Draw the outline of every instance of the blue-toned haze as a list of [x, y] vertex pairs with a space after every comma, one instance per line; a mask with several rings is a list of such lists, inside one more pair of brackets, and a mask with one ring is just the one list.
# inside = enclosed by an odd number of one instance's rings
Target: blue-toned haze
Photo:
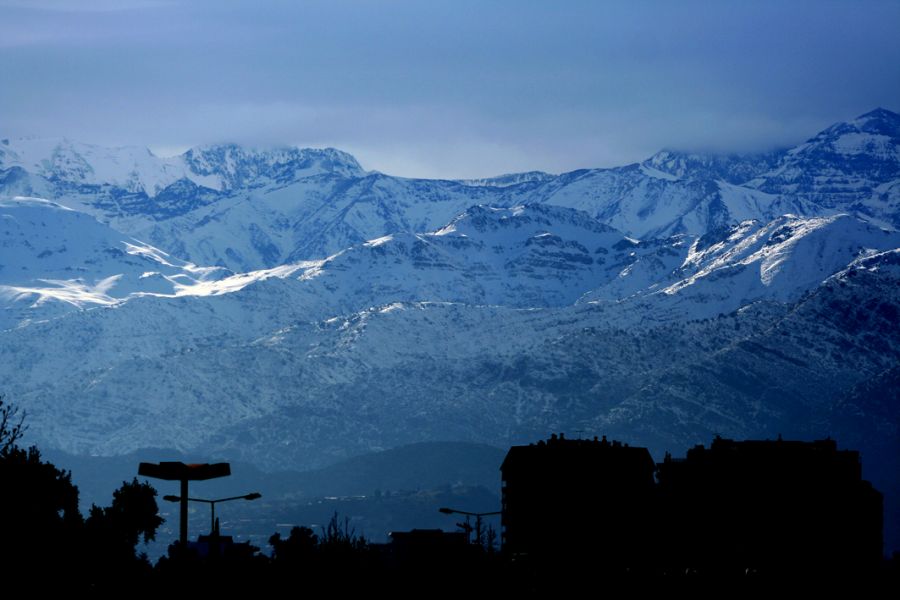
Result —
[[848, 120], [877, 106], [900, 110], [899, 2], [471, 2], [466, 0], [419, 2], [174, 2], [134, 0], [90, 2], [0, 1], [0, 130], [4, 136], [59, 136], [106, 145], [143, 144], [164, 155], [214, 141], [336, 147], [353, 153], [365, 168], [406, 176], [478, 177], [535, 169], [556, 172], [583, 167], [614, 166], [642, 159], [663, 147], [741, 151], [793, 145], [838, 120]]

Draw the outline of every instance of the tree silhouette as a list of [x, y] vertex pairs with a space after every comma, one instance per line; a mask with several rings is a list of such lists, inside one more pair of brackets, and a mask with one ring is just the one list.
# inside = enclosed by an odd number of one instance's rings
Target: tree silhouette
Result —
[[71, 474], [43, 461], [37, 448], [21, 449], [13, 444], [5, 447], [0, 454], [0, 529], [3, 533], [0, 543], [0, 563], [6, 572], [33, 571], [36, 567], [59, 575], [59, 582], [76, 576], [78, 569], [72, 557], [78, 555], [83, 520], [78, 508], [78, 491], [71, 481]]
[[149, 484], [140, 482], [135, 478], [131, 483], [123, 482], [122, 486], [113, 493], [113, 502], [109, 507], [103, 508], [93, 505], [85, 525], [85, 530], [93, 559], [105, 565], [116, 564], [126, 569], [143, 569], [149, 565], [145, 556], [136, 555], [136, 546], [142, 537], [145, 543], [154, 539], [157, 528], [164, 522], [158, 514], [158, 508], [155, 498], [158, 492]]
[[313, 560], [319, 541], [318, 536], [308, 527], [294, 526], [287, 538], [283, 540], [279, 533], [275, 533], [268, 539], [273, 548], [273, 560], [280, 562], [296, 563]]
[[323, 534], [321, 540], [321, 545], [325, 550], [346, 549], [351, 550], [362, 549], [366, 547], [367, 543], [364, 537], [356, 534], [355, 529], [350, 527], [349, 518], [345, 517], [342, 524], [339, 520], [338, 512], [334, 512], [327, 526], [323, 528]]
[[331, 577], [352, 572], [370, 572], [377, 562], [377, 554], [363, 536], [357, 534], [351, 526], [348, 518], [340, 519], [336, 511], [326, 525], [321, 527], [321, 534], [317, 535], [310, 527], [293, 527], [289, 535], [286, 539], [277, 533], [271, 536], [269, 541], [273, 548], [272, 562], [276, 573], [282, 576], [294, 576], [299, 572]]
[[0, 455], [6, 454], [24, 434], [27, 428], [24, 424], [25, 415], [24, 410], [20, 416], [18, 407], [16, 407], [5, 402], [2, 396], [0, 396]]
[[40, 582], [51, 587], [101, 586], [108, 582], [130, 578], [140, 572], [150, 573], [150, 565], [145, 556], [136, 557], [135, 548], [141, 537], [145, 542], [153, 539], [161, 522], [155, 500], [156, 492], [150, 485], [133, 480], [114, 491], [112, 505], [105, 508], [93, 506], [86, 522], [78, 509], [78, 489], [72, 482], [71, 473], [43, 460], [37, 447], [22, 449], [17, 444], [25, 431], [24, 412], [0, 399], [0, 533], [0, 569], [3, 573], [36, 572], [54, 573], [52, 578]]

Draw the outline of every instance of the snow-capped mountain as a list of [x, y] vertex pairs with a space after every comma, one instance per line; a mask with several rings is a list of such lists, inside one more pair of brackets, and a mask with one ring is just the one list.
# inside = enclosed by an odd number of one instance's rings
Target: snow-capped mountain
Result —
[[765, 224], [749, 221], [730, 228], [721, 235], [709, 234], [697, 239], [677, 274], [685, 277], [657, 292], [673, 303], [710, 306], [722, 313], [728, 313], [759, 300], [786, 302], [794, 302], [857, 258], [900, 247], [900, 233], [879, 228], [849, 215], [801, 219], [793, 215], [786, 215]]
[[[29, 223], [27, 253], [18, 254], [22, 263], [37, 264], [58, 254], [103, 280], [123, 280], [122, 270], [140, 287], [144, 269], [153, 268], [168, 286], [113, 296], [114, 285], [101, 298], [74, 285], [85, 275], [43, 286], [67, 290], [67, 298], [46, 292], [17, 327], [3, 333], [1, 369], [10, 393], [25, 400], [47, 443], [77, 452], [119, 452], [161, 443], [187, 450], [201, 446], [238, 452], [230, 435], [255, 440], [239, 453], [268, 465], [274, 459], [268, 431], [317, 422], [320, 432], [301, 444], [287, 435], [291, 450], [280, 455], [316, 463], [351, 451], [399, 443], [410, 436], [453, 432], [465, 439], [515, 439], [553, 423], [561, 427], [618, 405], [617, 394], [637, 392], [652, 373], [704, 355], [772, 323], [805, 292], [814, 291], [847, 263], [882, 256], [878, 248], [897, 246], [898, 237], [847, 216], [816, 220], [785, 217], [768, 224], [751, 222], [705, 237], [636, 242], [578, 211], [543, 205], [503, 209], [475, 206], [433, 233], [395, 235], [356, 246], [322, 261], [293, 264], [255, 273], [198, 275], [199, 268], [162, 264], [166, 256], [124, 239], [90, 217], [48, 203], [23, 199], [6, 207], [6, 222]], [[468, 403], [473, 412], [486, 395], [503, 399], [478, 426], [451, 423], [454, 412]], [[43, 235], [70, 245], [42, 259], [41, 228], [56, 226], [59, 235]], [[389, 397], [431, 424], [417, 426], [384, 404]], [[352, 443], [337, 434], [348, 414], [363, 416], [345, 421], [365, 434]], [[98, 307], [64, 316], [44, 311], [55, 303]], [[728, 321], [704, 320], [736, 308], [743, 309]], [[65, 235], [77, 225], [84, 233], [77, 244]], [[139, 400], [128, 390], [144, 390]], [[754, 308], [763, 299], [771, 308]], [[67, 364], [77, 351], [78, 365]]]
[[[688, 439], [696, 433], [695, 423], [708, 422], [707, 436], [714, 434], [741, 436], [749, 418], [754, 422], [752, 429], [772, 438], [779, 433], [791, 436], [838, 435], [864, 447], [897, 447], [897, 432], [900, 425], [900, 409], [896, 406], [868, 405], [873, 399], [854, 391], [872, 379], [878, 381], [896, 369], [900, 355], [898, 328], [900, 297], [900, 249], [863, 256], [835, 274], [772, 322], [715, 353], [701, 353], [673, 365], [601, 419], [606, 427], [627, 430], [640, 429], [647, 437], [670, 438], [676, 430]], [[900, 453], [867, 455], [875, 465], [896, 464]], [[847, 397], [855, 398], [855, 408], [850, 412]]]
[[274, 267], [291, 261], [323, 259], [348, 247], [398, 232], [432, 231], [475, 204], [503, 207], [542, 203], [578, 209], [638, 240], [681, 234], [699, 235], [752, 218], [764, 223], [782, 215], [823, 216], [845, 212], [895, 229], [900, 215], [897, 115], [881, 108], [848, 123], [837, 124], [794, 149], [750, 156], [713, 156], [664, 151], [639, 164], [610, 169], [590, 169], [555, 175], [533, 172], [472, 181], [418, 180], [365, 172], [352, 157], [339, 151], [289, 148], [254, 150], [228, 145], [195, 148], [173, 158], [157, 158], [145, 149], [106, 149], [63, 140], [0, 140], [0, 195], [26, 195], [42, 197], [91, 214], [116, 229], [196, 264], [224, 266], [236, 272]]
[[[77, 453], [115, 454], [153, 446], [246, 459], [264, 467], [308, 468], [357, 453], [416, 441], [453, 439], [501, 444], [529, 442], [554, 430], [608, 433], [661, 451], [707, 441], [714, 432], [738, 437], [842, 435], [880, 456], [894, 449], [900, 411], [884, 393], [895, 379], [900, 350], [897, 114], [879, 110], [826, 130], [794, 149], [750, 156], [713, 156], [662, 151], [640, 164], [551, 175], [535, 172], [471, 181], [405, 179], [363, 170], [351, 156], [336, 150], [250, 149], [229, 145], [195, 148], [177, 157], [160, 158], [145, 150], [100, 148], [63, 140], [0, 140], [0, 393], [28, 410], [33, 441]], [[884, 482], [896, 482], [896, 469], [884, 468]]]
[[[897, 274], [889, 268], [896, 251], [867, 256], [796, 303], [757, 303], [720, 318], [658, 323], [652, 327], [619, 326], [625, 307], [598, 303], [535, 310], [445, 303], [394, 303], [310, 323], [302, 305], [294, 304], [288, 280], [274, 279], [225, 295], [170, 299], [145, 297], [111, 309], [89, 311], [4, 332], [0, 365], [8, 393], [27, 406], [43, 443], [76, 452], [106, 454], [159, 445], [240, 457], [267, 466], [311, 466], [371, 448], [388, 447], [416, 439], [459, 439], [511, 443], [539, 437], [549, 430], [611, 431], [659, 450], [704, 441], [709, 432], [746, 436], [784, 434], [828, 435], [832, 423], [817, 411], [840, 401], [843, 394], [896, 363], [900, 349], [895, 320], [900, 311]], [[855, 415], [874, 429], [873, 415]]]
[[585, 302], [619, 305], [619, 323], [629, 322], [635, 317], [665, 321], [704, 318], [732, 311], [759, 300], [792, 302], [859, 256], [900, 246], [900, 236], [846, 215], [805, 219], [790, 215], [765, 223], [749, 221], [699, 237], [684, 235], [642, 242], [632, 239], [578, 210], [540, 204], [505, 208], [473, 206], [441, 228], [430, 232], [397, 233], [358, 244], [323, 260], [288, 263], [272, 268], [235, 274], [218, 267], [201, 267], [175, 259], [160, 250], [118, 233], [89, 216], [46, 201], [18, 198], [1, 204], [9, 264], [19, 267], [0, 271], [0, 296], [3, 300], [6, 327], [58, 314], [61, 309], [108, 306], [151, 295], [167, 298], [232, 294], [252, 285], [282, 288], [309, 319], [325, 319], [394, 303], [437, 302], [529, 308], [563, 307]]
[[[335, 315], [395, 302], [450, 302], [474, 305], [496, 305], [526, 308], [572, 305], [588, 290], [605, 285], [619, 277], [625, 268], [655, 250], [647, 251], [637, 242], [581, 212], [554, 206], [538, 205], [498, 208], [477, 205], [469, 209], [438, 230], [424, 233], [398, 233], [371, 240], [330, 257], [301, 275], [312, 297], [309, 303], [320, 302]], [[637, 287], [648, 284], [644, 279]]]
[[787, 151], [776, 167], [748, 182], [748, 186], [770, 193], [801, 198], [826, 208], [858, 213], [868, 218], [879, 220], [894, 227], [900, 226], [896, 187], [900, 174], [900, 115], [884, 109], [876, 109], [849, 122], [835, 124], [804, 143]]
[[350, 178], [339, 175], [321, 175], [288, 185], [273, 184], [247, 193], [238, 193], [196, 210], [175, 218], [143, 225], [135, 231], [135, 235], [184, 256], [196, 257], [200, 263], [223, 265], [237, 271], [266, 268], [293, 261], [325, 258], [348, 247], [400, 231], [419, 232], [438, 228], [473, 204], [495, 204], [496, 188], [484, 187], [472, 188], [448, 181], [434, 183], [398, 178], [373, 173], [362, 177]]
[[736, 185], [741, 185], [769, 171], [776, 166], [783, 155], [783, 151], [774, 151], [765, 153], [740, 155], [705, 154], [680, 152], [675, 150], [664, 150], [657, 153], [641, 164], [647, 167], [680, 178], [719, 180]]
[[290, 147], [263, 150], [241, 147], [234, 144], [206, 146], [191, 149], [181, 155], [168, 158], [157, 157], [149, 149], [136, 147], [107, 148], [64, 139], [25, 138], [17, 140], [0, 139], [0, 164], [5, 169], [18, 168], [47, 180], [58, 191], [100, 192], [103, 188], [117, 188], [129, 193], [153, 198], [174, 184], [186, 180], [198, 187], [219, 192], [256, 187], [270, 181], [282, 183], [326, 173], [337, 173], [346, 176], [359, 176], [364, 172], [352, 156], [334, 149], [301, 149]]

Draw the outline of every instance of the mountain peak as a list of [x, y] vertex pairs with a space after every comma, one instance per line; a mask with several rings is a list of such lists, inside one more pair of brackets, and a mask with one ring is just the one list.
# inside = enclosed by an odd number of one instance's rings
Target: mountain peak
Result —
[[884, 135], [896, 138], [900, 136], [900, 114], [879, 107], [854, 119], [851, 124], [861, 132]]
[[641, 167], [652, 169], [679, 178], [710, 179], [719, 179], [735, 184], [741, 184], [772, 168], [780, 157], [780, 151], [750, 154], [685, 152], [673, 149], [663, 149], [641, 163]]
[[288, 146], [264, 148], [246, 147], [231, 143], [195, 147], [180, 155], [193, 173], [203, 176], [219, 176], [226, 188], [236, 188], [262, 177], [284, 181], [326, 173], [353, 176], [363, 175], [364, 171], [353, 156], [345, 152], [331, 148], [317, 149]]
[[64, 137], [56, 138], [30, 137], [0, 140], [0, 169], [18, 167], [49, 180], [59, 191], [109, 185], [133, 193], [144, 193], [151, 198], [185, 177], [200, 186], [219, 192], [274, 183], [285, 183], [321, 174], [334, 174], [347, 177], [358, 177], [366, 174], [354, 157], [347, 153], [331, 148], [317, 149], [290, 147], [250, 148], [231, 143], [195, 147], [178, 156], [164, 158], [155, 156], [147, 147], [128, 146], [108, 147], [74, 141]]
[[752, 183], [754, 187], [769, 193], [794, 195], [829, 209], [849, 210], [874, 217], [883, 222], [892, 222], [897, 218], [891, 215], [889, 206], [881, 206], [879, 201], [858, 203], [870, 196], [881, 186], [896, 179], [900, 174], [900, 114], [881, 108], [877, 108], [850, 121], [837, 123], [819, 133], [804, 143], [788, 151], [779, 165]]
[[877, 108], [849, 121], [836, 123], [817, 134], [799, 147], [802, 148], [812, 143], [827, 143], [846, 135], [858, 135], [879, 136], [886, 139], [900, 140], [900, 115], [889, 110], [881, 108]]

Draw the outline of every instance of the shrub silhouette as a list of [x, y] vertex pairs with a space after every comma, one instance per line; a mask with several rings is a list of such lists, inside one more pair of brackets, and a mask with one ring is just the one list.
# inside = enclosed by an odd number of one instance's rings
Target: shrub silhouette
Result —
[[310, 528], [295, 526], [290, 532], [288, 538], [284, 539], [277, 532], [268, 539], [273, 548], [273, 560], [277, 562], [287, 562], [296, 563], [313, 561], [320, 538]]
[[133, 480], [114, 492], [111, 506], [104, 508], [93, 506], [86, 522], [78, 508], [79, 491], [72, 482], [71, 473], [43, 460], [37, 447], [20, 448], [17, 444], [26, 429], [23, 413], [0, 398], [0, 547], [0, 565], [5, 573], [42, 571], [55, 574], [40, 583], [50, 587], [102, 586], [106, 583], [133, 577], [140, 572], [150, 573], [150, 565], [145, 556], [136, 556], [135, 548], [141, 537], [145, 542], [153, 539], [157, 528], [162, 522], [155, 500], [156, 492], [150, 485]]
[[0, 395], [0, 455], [3, 455], [13, 448], [18, 440], [23, 436], [27, 428], [24, 424], [24, 420], [25, 416], [24, 411], [20, 416], [18, 408], [5, 402]]
[[148, 573], [151, 566], [145, 555], [136, 556], [136, 546], [142, 538], [145, 543], [154, 539], [157, 528], [162, 524], [163, 520], [158, 514], [158, 507], [155, 500], [157, 494], [155, 489], [147, 483], [141, 483], [135, 478], [131, 483], [123, 482], [122, 486], [113, 493], [113, 501], [109, 507], [103, 508], [93, 505], [85, 524], [86, 542], [90, 550], [88, 555], [96, 568], [103, 569], [116, 567], [116, 577], [134, 576], [140, 573]]
[[73, 576], [79, 571], [71, 556], [76, 556], [83, 528], [83, 520], [78, 508], [78, 491], [71, 481], [71, 474], [41, 460], [40, 452], [35, 446], [26, 450], [11, 444], [0, 453], [0, 485], [4, 491], [0, 495], [0, 516], [3, 534], [0, 540], [0, 564], [10, 573], [37, 566], [59, 573], [64, 578]]

